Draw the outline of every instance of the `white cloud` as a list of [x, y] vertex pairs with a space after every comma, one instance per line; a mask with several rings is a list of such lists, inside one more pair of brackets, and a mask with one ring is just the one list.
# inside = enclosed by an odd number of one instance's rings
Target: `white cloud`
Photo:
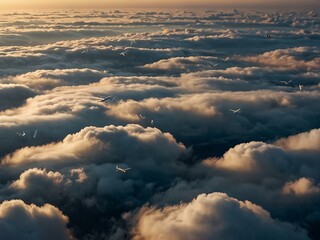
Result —
[[13, 200], [9, 201], [5, 201], [0, 204], [0, 238], [3, 239], [28, 240], [39, 240], [44, 239], [53, 240], [57, 239], [66, 240], [74, 239], [66, 226], [68, 219], [60, 210], [53, 206], [48, 204], [41, 207], [39, 207], [33, 204], [28, 205], [20, 200]]
[[293, 194], [298, 196], [302, 196], [304, 195], [320, 193], [320, 187], [314, 183], [314, 180], [306, 178], [300, 178], [299, 180], [287, 182], [284, 186], [282, 190], [284, 194]]
[[167, 239], [172, 239], [176, 240], [183, 239], [212, 239], [213, 235], [217, 239], [282, 239], [286, 238], [295, 239], [308, 239], [306, 233], [300, 229], [296, 231], [294, 226], [286, 223], [280, 222], [271, 218], [269, 213], [259, 206], [247, 201], [241, 201], [230, 197], [223, 193], [213, 193], [208, 195], [204, 194], [198, 195], [192, 202], [173, 206], [169, 206], [162, 209], [158, 209], [153, 207], [145, 207], [141, 209], [135, 220], [134, 239], [144, 239], [148, 240]]
[[314, 129], [308, 132], [302, 133], [292, 136], [278, 140], [274, 143], [279, 146], [280, 146], [285, 149], [292, 150], [309, 150], [320, 151], [320, 129]]
[[[69, 165], [75, 162], [82, 162], [93, 163], [102, 161], [108, 163], [115, 163], [119, 160], [137, 167], [145, 169], [152, 168], [173, 166], [178, 163], [174, 161], [182, 155], [186, 154], [187, 150], [183, 144], [177, 142], [170, 133], [163, 133], [159, 130], [155, 128], [144, 128], [138, 125], [131, 124], [126, 126], [107, 126], [103, 128], [93, 127], [87, 127], [75, 134], [71, 134], [65, 137], [63, 141], [46, 145], [34, 147], [26, 147], [18, 150], [12, 154], [5, 157], [2, 161], [2, 165], [23, 165], [33, 163], [42, 163], [45, 165], [51, 162], [56, 164]], [[126, 146], [126, 151], [122, 152], [123, 146]]]
[[[287, 49], [280, 49], [264, 53], [260, 55], [256, 56], [247, 57], [239, 58], [243, 60], [256, 63], [264, 65], [269, 67], [276, 68], [293, 70], [298, 69], [314, 70], [318, 69], [320, 62], [320, 58], [316, 57], [317, 56], [313, 57], [309, 60], [303, 60], [303, 54], [313, 52], [313, 49], [305, 47], [297, 47], [299, 48]], [[315, 49], [316, 53], [318, 51]]]
[[[51, 183], [48, 184], [53, 185], [60, 184], [63, 180], [63, 175], [62, 175], [58, 172], [51, 172], [53, 171], [47, 172], [46, 170], [42, 170], [34, 168], [33, 169], [29, 169], [20, 175], [20, 179], [14, 182], [10, 185], [11, 188], [18, 189], [24, 189], [28, 188], [30, 184], [35, 186], [37, 183], [37, 185], [41, 185], [39, 181], [43, 180], [41, 179], [46, 179], [46, 180]], [[49, 188], [41, 186], [42, 187], [39, 189], [37, 190], [42, 191]]]

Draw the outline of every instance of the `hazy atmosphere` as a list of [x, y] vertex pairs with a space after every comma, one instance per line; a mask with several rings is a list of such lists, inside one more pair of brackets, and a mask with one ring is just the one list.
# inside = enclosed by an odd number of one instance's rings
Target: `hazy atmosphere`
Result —
[[[172, 1], [123, 1], [89, 1], [66, 1], [45, 2], [39, 1], [1, 0], [0, 5], [4, 11], [0, 16], [0, 239], [29, 240], [167, 240], [245, 240], [249, 239], [270, 240], [315, 240], [320, 238], [320, 31], [319, 7], [306, 10], [300, 8], [302, 1], [284, 1], [279, 10], [264, 9], [265, 1], [222, 2], [232, 8], [220, 10], [217, 6], [223, 1], [188, 1], [196, 8], [190, 9], [187, 1], [174, 3], [181, 7], [168, 9]], [[317, 6], [318, 1], [305, 1], [302, 7]], [[262, 9], [243, 9], [237, 5], [256, 6]], [[268, 7], [274, 7], [276, 2], [268, 1]], [[149, 5], [165, 8], [148, 9]], [[45, 6], [46, 10], [30, 9]], [[130, 3], [135, 9], [125, 9]]]
[[99, 7], [106, 8], [110, 7], [125, 8], [130, 7], [151, 8], [181, 7], [179, 8], [194, 7], [225, 7], [229, 8], [240, 7], [267, 8], [284, 8], [288, 9], [297, 8], [299, 9], [304, 8], [319, 8], [320, 4], [319, 0], [269, 0], [196, 0], [174, 0], [176, 1], [168, 0], [26, 0], [1, 0], [0, 5], [0, 9], [4, 9], [8, 8], [13, 9], [40, 8], [79, 8], [95, 8]]

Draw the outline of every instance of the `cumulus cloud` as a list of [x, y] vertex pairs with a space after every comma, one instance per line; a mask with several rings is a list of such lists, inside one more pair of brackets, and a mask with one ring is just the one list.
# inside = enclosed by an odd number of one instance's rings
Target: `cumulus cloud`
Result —
[[[282, 151], [276, 147], [266, 144], [262, 142], [252, 142], [248, 143], [244, 143], [236, 146], [230, 149], [224, 154], [223, 158], [212, 162], [216, 167], [233, 171], [254, 172], [254, 173], [261, 172], [267, 172], [272, 173], [275, 169], [266, 170], [270, 167], [274, 167], [279, 168], [279, 171], [283, 171], [284, 169], [289, 167], [287, 162], [283, 157], [281, 159]], [[210, 164], [211, 159], [207, 162]], [[278, 158], [274, 158], [275, 155]], [[261, 152], [263, 155], [261, 156]]]
[[[163, 133], [155, 128], [143, 128], [138, 125], [129, 125], [127, 126], [108, 126], [104, 128], [88, 127], [77, 133], [66, 137], [62, 142], [19, 150], [14, 154], [3, 160], [3, 164], [12, 169], [26, 169], [18, 178], [1, 191], [3, 199], [18, 198], [38, 204], [50, 203], [55, 205], [63, 202], [67, 204], [74, 203], [73, 207], [68, 207], [64, 210], [73, 222], [77, 222], [77, 207], [81, 207], [86, 211], [98, 211], [102, 214], [115, 214], [141, 205], [152, 196], [152, 192], [161, 189], [173, 179], [184, 174], [185, 169], [181, 161], [188, 155], [188, 150], [168, 133]], [[115, 164], [124, 167], [131, 167], [130, 171], [124, 175], [115, 171]], [[101, 224], [98, 213], [91, 215], [92, 223]], [[55, 172], [40, 168], [29, 168], [35, 165], [51, 169], [61, 169]], [[87, 229], [79, 229], [75, 226], [77, 232], [86, 233]], [[105, 227], [112, 226], [113, 219], [110, 223], [105, 223]], [[127, 151], [122, 151], [124, 145]]]
[[286, 194], [292, 194], [300, 196], [311, 194], [319, 193], [320, 191], [320, 187], [316, 185], [315, 186], [314, 180], [306, 178], [301, 178], [297, 180], [292, 182], [287, 182], [283, 188], [283, 193]]
[[28, 98], [32, 98], [32, 97], [36, 96], [36, 92], [30, 88], [24, 85], [16, 84], [0, 84], [0, 94], [1, 102], [0, 111], [4, 111], [4, 110], [13, 108], [18, 107], [24, 104]]
[[[316, 57], [316, 55], [312, 56], [315, 52], [308, 48], [302, 47], [297, 48], [289, 49], [283, 49], [267, 52], [257, 56], [247, 57], [242, 58], [243, 60], [253, 62], [267, 66], [275, 68], [280, 68], [293, 70], [296, 69], [317, 70], [320, 63], [320, 58]], [[304, 60], [303, 54], [307, 53], [311, 53], [310, 59]]]
[[68, 218], [58, 209], [51, 205], [47, 204], [41, 207], [31, 204], [29, 205], [20, 200], [12, 200], [8, 201], [5, 201], [0, 204], [0, 237], [3, 239], [23, 239], [27, 240], [48, 239], [56, 239], [69, 240], [74, 239], [70, 231], [66, 226], [68, 222]]
[[[300, 127], [310, 125], [317, 127], [318, 112], [314, 112], [310, 113], [308, 123], [303, 116], [309, 111], [305, 108], [305, 101], [309, 102], [312, 109], [317, 108], [314, 104], [312, 99], [318, 99], [318, 93], [310, 93], [302, 95], [296, 92], [292, 93], [283, 92], [275, 93], [271, 91], [257, 91], [248, 95], [247, 91], [227, 92], [217, 92], [215, 90], [211, 93], [207, 93], [185, 94], [178, 97], [174, 97], [158, 99], [153, 98], [145, 99], [142, 101], [132, 101], [132, 100], [120, 102], [111, 106], [108, 115], [128, 121], [138, 121], [140, 112], [150, 120], [154, 119], [154, 125], [160, 128], [173, 133], [179, 141], [189, 141], [205, 143], [215, 142], [218, 138], [222, 141], [232, 140], [236, 142], [246, 141], [245, 136], [251, 139], [257, 139], [266, 140], [263, 138], [276, 138], [279, 133], [283, 131], [289, 135], [296, 132], [290, 132], [290, 125], [295, 125], [300, 122]], [[236, 109], [241, 108], [241, 114], [232, 114], [229, 109]], [[231, 144], [223, 150], [226, 150], [233, 145]], [[237, 136], [240, 136], [241, 140], [236, 140]], [[199, 140], [204, 136], [206, 140]], [[176, 124], [177, 121], [184, 124]], [[277, 123], [275, 125], [275, 119], [277, 119]]]
[[287, 138], [281, 139], [275, 142], [275, 144], [280, 146], [283, 148], [291, 150], [311, 150], [318, 151], [320, 150], [319, 145], [320, 147], [320, 129], [314, 129], [309, 132], [302, 133], [297, 135], [291, 136]]
[[102, 78], [107, 75], [106, 71], [104, 72], [100, 72], [96, 70], [92, 69], [56, 69], [54, 70], [37, 70], [33, 72], [30, 72], [10, 78], [9, 78], [4, 81], [10, 82], [14, 82], [18, 84], [22, 84], [36, 90], [46, 90], [54, 88], [59, 86], [80, 85], [85, 84], [89, 84], [92, 82], [98, 81]]
[[81, 183], [87, 180], [88, 177], [87, 177], [86, 173], [85, 173], [83, 168], [79, 168], [75, 169], [71, 169], [70, 172], [72, 177], [76, 177], [76, 181], [79, 183]]
[[259, 206], [247, 201], [240, 201], [223, 193], [214, 193], [210, 194], [202, 194], [189, 203], [166, 207], [162, 209], [158, 209], [153, 207], [143, 207], [138, 214], [133, 239], [206, 239], [211, 239], [213, 235], [216, 239], [245, 239], [249, 238], [258, 239], [281, 239], [285, 238], [296, 239], [308, 239], [307, 234], [300, 229], [297, 230], [294, 226], [286, 223], [280, 222], [271, 218], [269, 213]]
[[[224, 192], [239, 199], [245, 199], [258, 204], [268, 211], [272, 213], [272, 216], [284, 221], [292, 222], [311, 223], [306, 216], [317, 212], [316, 202], [319, 201], [318, 186], [319, 177], [318, 166], [318, 152], [312, 149], [290, 150], [269, 143], [259, 142], [241, 143], [230, 149], [220, 158], [210, 158], [203, 161], [198, 165], [193, 166], [193, 171], [189, 179], [180, 179], [175, 181], [171, 187], [162, 192], [158, 192], [151, 201], [157, 206], [165, 206], [168, 204], [177, 204], [181, 201], [186, 202], [190, 201], [198, 195], [202, 193], [210, 193], [214, 191]], [[299, 135], [287, 137], [288, 139], [300, 136]], [[312, 224], [317, 224], [317, 220], [313, 220]], [[310, 204], [305, 204], [306, 200]]]
[[[217, 169], [221, 169], [225, 171], [230, 171], [234, 173], [245, 173], [244, 175], [250, 178], [249, 176], [261, 176], [258, 178], [273, 177], [278, 179], [284, 179], [294, 175], [302, 177], [306, 174], [310, 177], [319, 177], [318, 172], [311, 169], [318, 165], [317, 160], [318, 148], [314, 148], [312, 143], [309, 148], [300, 148], [298, 143], [296, 148], [289, 148], [285, 145], [280, 145], [277, 140], [274, 144], [269, 144], [262, 142], [256, 142], [242, 143], [230, 149], [220, 158], [210, 158], [203, 161], [203, 164], [210, 166]], [[319, 137], [318, 129], [316, 129], [303, 133], [278, 140], [283, 143], [291, 142], [291, 139], [299, 139], [300, 137], [313, 136]]]
[[[175, 164], [174, 160], [187, 152], [184, 145], [176, 142], [172, 135], [168, 133], [163, 133], [159, 130], [155, 128], [144, 128], [138, 125], [133, 124], [125, 126], [107, 126], [103, 128], [91, 127], [86, 127], [78, 133], [69, 135], [61, 142], [51, 144], [42, 146], [23, 148], [6, 157], [2, 160], [2, 164], [6, 165], [25, 164], [39, 162], [74, 163], [75, 161], [86, 162], [98, 162], [100, 161], [112, 163], [117, 162], [117, 160], [123, 161], [134, 166], [145, 168], [167, 167]], [[128, 146], [125, 152], [121, 152], [122, 146]], [[165, 152], [161, 151], [166, 148]]]
[[181, 72], [187, 72], [191, 71], [200, 70], [200, 66], [203, 65], [211, 66], [210, 63], [210, 58], [193, 57], [192, 55], [192, 57], [188, 57], [184, 58], [180, 57], [160, 60], [160, 61], [149, 64], [144, 65], [143, 67], [149, 69], [156, 69], [166, 71], [170, 71], [170, 73]]
[[[22, 174], [20, 175], [20, 179], [14, 182], [10, 185], [11, 188], [18, 189], [24, 189], [28, 188], [29, 185], [35, 185], [39, 183], [41, 180], [39, 179], [43, 179], [48, 180], [48, 183], [53, 185], [61, 183], [63, 181], [63, 177], [60, 173], [56, 172], [57, 173], [51, 172], [47, 172], [44, 170], [33, 168], [34, 169], [29, 169]], [[47, 187], [44, 189], [50, 189], [50, 186]], [[42, 185], [43, 184], [38, 184], [40, 185]]]

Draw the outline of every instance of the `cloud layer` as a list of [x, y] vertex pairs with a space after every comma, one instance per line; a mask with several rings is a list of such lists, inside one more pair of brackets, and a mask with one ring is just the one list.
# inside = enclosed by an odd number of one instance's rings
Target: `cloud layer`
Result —
[[[173, 10], [153, 11], [141, 10], [109, 10], [42, 12], [13, 12], [1, 14], [0, 39], [0, 162], [0, 239], [70, 239], [89, 240], [112, 239], [210, 239], [213, 235], [218, 239], [319, 239], [320, 213], [320, 175], [319, 171], [320, 131], [320, 87], [319, 56], [320, 36], [318, 12], [280, 11], [271, 12], [232, 10]], [[129, 169], [126, 174], [116, 171], [116, 166]]]

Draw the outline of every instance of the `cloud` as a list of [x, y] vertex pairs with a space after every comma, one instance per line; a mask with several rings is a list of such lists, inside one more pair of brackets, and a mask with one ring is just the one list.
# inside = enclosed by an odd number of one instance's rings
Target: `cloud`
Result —
[[[265, 141], [264, 137], [268, 139], [275, 139], [280, 132], [287, 132], [288, 135], [293, 133], [288, 126], [293, 125], [295, 130], [300, 127], [312, 126], [317, 127], [316, 120], [318, 113], [313, 111], [309, 113], [309, 108], [313, 109], [317, 108], [312, 99], [318, 99], [318, 93], [307, 93], [303, 94], [294, 92], [292, 93], [268, 91], [259, 91], [251, 92], [248, 98], [248, 91], [224, 92], [215, 92], [209, 93], [184, 94], [177, 97], [163, 98], [162, 99], [154, 98], [145, 99], [142, 101], [135, 101], [131, 100], [119, 102], [111, 106], [107, 115], [128, 121], [139, 121], [139, 114], [146, 116], [149, 120], [153, 119], [156, 127], [163, 129], [172, 133], [176, 136], [179, 141], [193, 142], [212, 143], [218, 140], [227, 142], [227, 141], [243, 142], [249, 139], [255, 140], [260, 139]], [[241, 108], [241, 114], [232, 114], [229, 109], [236, 109]], [[305, 114], [309, 115], [309, 122], [305, 122]], [[226, 150], [234, 144], [233, 142], [224, 149]], [[188, 84], [187, 79], [183, 84]], [[205, 140], [200, 140], [205, 136]], [[184, 124], [175, 124], [178, 122]], [[237, 139], [238, 135], [241, 139]]]
[[314, 180], [306, 178], [301, 178], [297, 180], [292, 182], [287, 182], [283, 188], [283, 193], [286, 194], [293, 194], [299, 196], [301, 196], [311, 194], [315, 194], [320, 192], [320, 187], [316, 185], [315, 186]]
[[53, 70], [38, 70], [6, 79], [5, 82], [14, 82], [18, 84], [23, 84], [33, 89], [38, 90], [47, 90], [52, 89], [56, 87], [63, 86], [90, 84], [92, 82], [98, 81], [102, 78], [107, 75], [106, 72], [100, 72], [96, 70], [92, 69], [57, 69]]
[[200, 194], [192, 202], [184, 204], [169, 206], [162, 209], [147, 206], [141, 209], [136, 218], [135, 228], [133, 232], [133, 239], [146, 239], [150, 240], [157, 239], [211, 239], [213, 235], [218, 239], [245, 239], [249, 238], [260, 239], [281, 239], [289, 237], [291, 239], [309, 239], [304, 231], [297, 229], [292, 225], [275, 220], [271, 218], [269, 213], [259, 206], [247, 201], [240, 201], [223, 193]]
[[[264, 171], [270, 173], [276, 169], [267, 170], [266, 168], [273, 167], [279, 168], [278, 171], [283, 171], [280, 169], [288, 168], [289, 166], [287, 162], [280, 156], [284, 153], [278, 148], [271, 145], [266, 144], [262, 142], [251, 142], [249, 143], [244, 143], [236, 146], [230, 149], [224, 154], [223, 158], [213, 162], [216, 167], [229, 170], [238, 172], [241, 171], [246, 172], [250, 172], [259, 173]], [[207, 163], [210, 164], [210, 159]], [[275, 155], [278, 158], [274, 158]]]
[[[131, 124], [126, 126], [107, 126], [103, 128], [93, 127], [87, 127], [75, 134], [71, 134], [65, 137], [63, 141], [42, 146], [23, 148], [6, 157], [2, 160], [2, 164], [7, 165], [25, 164], [47, 162], [67, 164], [71, 164], [76, 161], [81, 162], [97, 162], [101, 161], [110, 163], [114, 163], [118, 160], [123, 161], [135, 167], [146, 169], [160, 167], [167, 167], [175, 164], [174, 160], [185, 154], [187, 150], [181, 143], [177, 143], [171, 134], [167, 133], [163, 133], [159, 130], [155, 128], [144, 128], [138, 125]], [[123, 145], [130, 147], [124, 152], [121, 151]], [[166, 149], [165, 153], [161, 149]]]
[[[81, 224], [78, 219], [78, 207], [82, 208], [86, 212], [97, 212], [90, 216], [92, 223], [89, 229], [101, 229], [93, 225], [96, 224], [110, 230], [113, 225], [114, 219], [102, 225], [101, 214], [117, 216], [126, 210], [140, 206], [152, 196], [152, 192], [162, 188], [169, 183], [172, 179], [183, 175], [186, 170], [182, 162], [188, 151], [183, 145], [179, 143], [168, 133], [163, 133], [155, 128], [144, 128], [138, 125], [129, 125], [125, 126], [108, 126], [104, 128], [88, 127], [75, 134], [67, 136], [63, 141], [53, 144], [21, 149], [1, 162], [12, 170], [11, 177], [15, 178], [17, 171], [23, 171], [17, 179], [1, 189], [2, 200], [17, 198], [38, 204], [49, 203], [55, 205], [62, 205], [62, 209], [69, 217], [78, 234], [84, 235], [90, 233], [88, 227], [80, 228], [73, 223]], [[127, 174], [122, 174], [115, 171], [115, 165], [132, 168]], [[126, 151], [121, 151], [122, 146], [126, 146]], [[72, 207], [66, 207], [72, 202]], [[38, 166], [38, 168], [31, 168], [31, 166]], [[50, 171], [46, 169], [58, 169]]]
[[70, 172], [72, 177], [76, 176], [76, 182], [81, 183], [85, 182], [88, 178], [83, 168], [79, 168], [75, 169], [71, 169]]
[[[178, 179], [167, 189], [154, 195], [151, 203], [156, 206], [165, 206], [168, 204], [177, 204], [180, 202], [188, 202], [200, 194], [204, 193], [223, 192], [238, 199], [246, 199], [261, 206], [273, 215], [272, 216], [282, 221], [291, 222], [311, 223], [306, 217], [311, 214], [317, 212], [316, 202], [319, 201], [318, 186], [319, 177], [318, 168], [318, 152], [311, 148], [309, 149], [292, 150], [279, 147], [270, 143], [258, 142], [250, 142], [236, 145], [228, 150], [221, 158], [210, 158], [203, 161], [199, 164], [193, 165], [193, 171], [188, 173], [188, 177]], [[286, 139], [294, 138], [301, 134], [295, 136], [290, 136]], [[307, 135], [314, 130], [302, 134]], [[304, 204], [306, 200], [310, 204]], [[316, 220], [312, 224], [316, 224]]]
[[[34, 185], [39, 183], [42, 179], [46, 179], [50, 185], [53, 184], [53, 185], [61, 183], [63, 181], [63, 177], [60, 173], [56, 172], [57, 173], [51, 172], [47, 172], [44, 170], [33, 168], [34, 169], [29, 169], [22, 174], [20, 175], [20, 179], [14, 182], [10, 185], [11, 188], [18, 189], [24, 189], [28, 188], [29, 185]], [[45, 189], [50, 189], [49, 187]]]
[[[281, 179], [286, 176], [299, 175], [307, 174], [311, 177], [319, 177], [318, 173], [317, 173], [311, 169], [318, 164], [316, 158], [319, 149], [314, 147], [312, 142], [305, 144], [306, 147], [300, 147], [297, 140], [296, 148], [287, 147], [286, 143], [290, 143], [294, 140], [306, 137], [312, 137], [317, 139], [319, 133], [318, 129], [314, 129], [309, 132], [302, 133], [284, 138], [272, 144], [268, 144], [263, 142], [256, 142], [242, 143], [230, 149], [220, 158], [210, 158], [204, 161], [203, 164], [235, 173], [243, 173], [250, 178], [251, 173], [253, 176], [260, 175], [259, 178], [270, 177], [272, 176], [278, 179]], [[308, 160], [304, 160], [302, 156], [307, 157], [308, 155]], [[283, 143], [282, 146], [279, 142]]]
[[[0, 136], [0, 202], [17, 200], [25, 202], [27, 206], [56, 206], [70, 222], [62, 220], [62, 229], [80, 240], [111, 239], [115, 240], [135, 238], [155, 238], [163, 233], [168, 238], [189, 238], [206, 239], [214, 233], [224, 239], [233, 234], [250, 239], [249, 232], [258, 238], [273, 236], [281, 237], [286, 234], [293, 239], [319, 238], [319, 150], [320, 105], [318, 59], [320, 38], [317, 12], [279, 11], [272, 12], [232, 10], [224, 11], [192, 9], [188, 10], [174, 9], [163, 12], [135, 10], [72, 10], [45, 12], [10, 12], [1, 16], [0, 37]], [[115, 165], [131, 168], [125, 175], [116, 171]], [[99, 100], [109, 95], [113, 99], [104, 103]], [[190, 208], [197, 213], [199, 218], [189, 213]], [[184, 222], [175, 222], [174, 218], [183, 218]], [[231, 218], [229, 212], [236, 213], [238, 217]], [[234, 113], [230, 110], [239, 108], [240, 112]]]
[[[313, 55], [314, 51], [312, 49], [304, 47], [298, 47], [300, 48], [286, 49], [281, 49], [269, 52], [267, 52], [257, 56], [247, 57], [241, 59], [245, 61], [253, 62], [274, 68], [287, 69], [293, 70], [297, 69], [316, 70], [320, 62], [320, 58], [317, 58], [316, 55]], [[308, 60], [304, 60], [303, 54], [310, 53], [308, 52], [312, 53]]]
[[24, 85], [16, 84], [0, 84], [0, 98], [1, 102], [0, 111], [4, 111], [4, 110], [13, 108], [18, 107], [24, 104], [28, 98], [32, 98], [37, 94], [33, 90]]
[[288, 138], [281, 139], [276, 141], [275, 144], [282, 147], [282, 148], [290, 150], [310, 150], [319, 151], [320, 141], [320, 129], [314, 129], [309, 132], [307, 132], [288, 137]]
[[178, 58], [163, 59], [157, 62], [155, 62], [151, 64], [147, 64], [143, 66], [144, 68], [151, 69], [157, 69], [166, 71], [170, 71], [171, 73], [178, 72], [184, 72], [193, 71], [199, 69], [199, 65], [205, 65], [203, 64], [210, 66], [210, 58], [193, 57], [189, 57], [185, 58], [180, 57]]
[[0, 204], [0, 237], [3, 239], [31, 240], [44, 239], [54, 239], [69, 240], [74, 239], [70, 231], [66, 226], [68, 219], [60, 210], [53, 206], [48, 204], [41, 207], [39, 207], [33, 204], [28, 205], [20, 200], [11, 200], [9, 201], [5, 201]]

